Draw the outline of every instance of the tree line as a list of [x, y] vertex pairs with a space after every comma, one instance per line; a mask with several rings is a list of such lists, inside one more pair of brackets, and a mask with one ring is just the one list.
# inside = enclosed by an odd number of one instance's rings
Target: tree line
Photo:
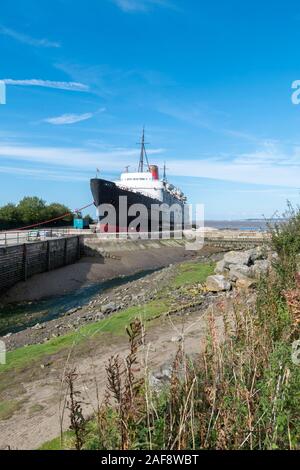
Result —
[[73, 222], [73, 216], [70, 209], [64, 205], [56, 202], [48, 204], [42, 199], [35, 197], [24, 197], [18, 204], [10, 203], [0, 207], [0, 230], [5, 230], [17, 228], [21, 228], [25, 226], [34, 224], [59, 217], [65, 214], [69, 214], [63, 218], [46, 225], [47, 227], [60, 226], [70, 226]]

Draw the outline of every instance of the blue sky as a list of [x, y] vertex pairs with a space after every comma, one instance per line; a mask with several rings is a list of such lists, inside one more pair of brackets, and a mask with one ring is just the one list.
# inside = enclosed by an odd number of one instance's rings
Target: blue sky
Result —
[[300, 34], [300, 7], [297, 1], [217, 0], [213, 1], [177, 0], [16, 0], [1, 4], [0, 29], [0, 79], [6, 82], [7, 104], [0, 106], [0, 204], [17, 201], [25, 195], [37, 195], [48, 201], [61, 201], [75, 209], [90, 202], [89, 179], [99, 167], [103, 177], [116, 178], [127, 164], [136, 169], [139, 150], [136, 144], [145, 124], [151, 162], [161, 165], [166, 161], [170, 180], [183, 188], [191, 203], [205, 203], [206, 218], [231, 219], [270, 216], [277, 210], [283, 212], [287, 198], [295, 204], [299, 203], [300, 183], [300, 105], [291, 104], [292, 82], [300, 78], [299, 54]]

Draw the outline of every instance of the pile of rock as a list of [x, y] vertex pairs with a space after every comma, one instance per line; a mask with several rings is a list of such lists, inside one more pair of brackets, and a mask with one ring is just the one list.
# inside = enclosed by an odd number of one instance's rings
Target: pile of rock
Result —
[[272, 256], [274, 256], [261, 247], [260, 247], [245, 251], [232, 251], [228, 252], [224, 255], [223, 259], [218, 262], [215, 269], [215, 275], [209, 276], [206, 282], [206, 289], [211, 292], [229, 291], [234, 287], [247, 289], [255, 286], [256, 281], [259, 277], [267, 272], [271, 264]]

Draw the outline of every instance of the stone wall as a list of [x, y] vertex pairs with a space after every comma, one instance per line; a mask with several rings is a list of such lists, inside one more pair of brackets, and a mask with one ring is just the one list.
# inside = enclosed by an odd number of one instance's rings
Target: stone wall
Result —
[[71, 236], [68, 237], [44, 241], [4, 247], [0, 247], [0, 292], [3, 292], [15, 284], [20, 281], [26, 281], [27, 278], [36, 274], [52, 270], [74, 262], [78, 260], [83, 252], [83, 236]]

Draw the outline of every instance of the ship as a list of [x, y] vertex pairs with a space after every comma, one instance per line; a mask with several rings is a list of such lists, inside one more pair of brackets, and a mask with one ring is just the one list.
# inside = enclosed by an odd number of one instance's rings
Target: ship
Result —
[[173, 230], [181, 230], [187, 227], [189, 220], [189, 215], [187, 199], [183, 192], [168, 181], [166, 173], [166, 163], [163, 169], [163, 178], [159, 178], [159, 166], [149, 163], [145, 140], [145, 132], [143, 128], [138, 170], [130, 173], [128, 165], [118, 181], [111, 181], [101, 178], [97, 175], [90, 182], [91, 190], [97, 213], [97, 231], [114, 233], [123, 232], [151, 232]]

